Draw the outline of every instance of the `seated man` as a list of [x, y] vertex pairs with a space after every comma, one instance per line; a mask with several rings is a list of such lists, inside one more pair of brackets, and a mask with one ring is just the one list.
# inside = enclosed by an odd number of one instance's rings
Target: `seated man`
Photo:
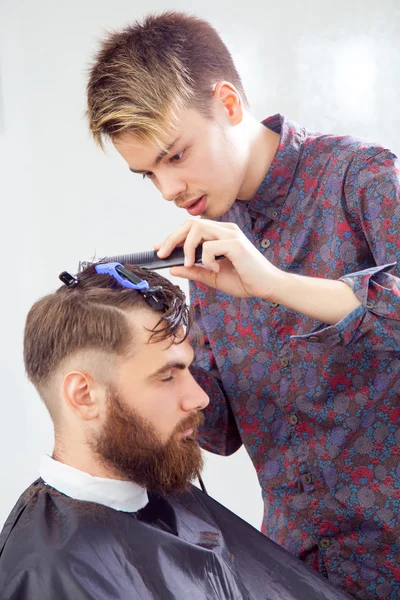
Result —
[[25, 327], [24, 355], [27, 374], [41, 396], [54, 422], [55, 442], [53, 455], [43, 457], [39, 477], [18, 500], [0, 536], [0, 596], [2, 600], [120, 600], [137, 599], [184, 600], [341, 599], [348, 597], [190, 483], [202, 468], [202, 457], [195, 433], [209, 399], [189, 372], [194, 353], [185, 337], [190, 319], [183, 293], [163, 277], [148, 271], [111, 263], [91, 266], [75, 278], [65, 273], [61, 276], [66, 285], [38, 301], [29, 312]]

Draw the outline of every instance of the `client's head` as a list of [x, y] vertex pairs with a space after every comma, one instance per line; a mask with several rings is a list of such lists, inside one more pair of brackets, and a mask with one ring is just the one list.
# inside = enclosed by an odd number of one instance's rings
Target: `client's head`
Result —
[[193, 359], [193, 352], [186, 338], [190, 317], [183, 292], [162, 276], [130, 265], [125, 266], [138, 277], [163, 288], [164, 311], [156, 311], [148, 306], [140, 292], [124, 287], [110, 275], [98, 275], [93, 264], [81, 273], [75, 287], [63, 287], [36, 302], [27, 316], [24, 339], [24, 360], [28, 377], [35, 386], [49, 411], [55, 430], [55, 457], [93, 475], [130, 480], [160, 494], [183, 491], [202, 468], [201, 451], [195, 439], [197, 427], [204, 420], [201, 411], [208, 405], [208, 397], [191, 376], [189, 367]]

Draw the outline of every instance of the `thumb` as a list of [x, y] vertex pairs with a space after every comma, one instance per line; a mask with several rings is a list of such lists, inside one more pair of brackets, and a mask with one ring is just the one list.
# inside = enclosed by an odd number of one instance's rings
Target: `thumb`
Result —
[[170, 274], [173, 276], [184, 278], [191, 280], [200, 282], [212, 287], [215, 287], [215, 280], [216, 274], [208, 269], [200, 266], [194, 266], [189, 268], [185, 267], [172, 267], [170, 270]]

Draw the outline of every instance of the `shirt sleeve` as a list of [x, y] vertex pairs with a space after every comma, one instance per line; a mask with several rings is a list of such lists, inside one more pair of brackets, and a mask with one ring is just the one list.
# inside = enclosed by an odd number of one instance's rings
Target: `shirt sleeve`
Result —
[[345, 344], [362, 342], [367, 350], [375, 349], [400, 352], [400, 234], [400, 163], [397, 157], [388, 150], [381, 150], [367, 158], [361, 151], [350, 165], [347, 176], [344, 190], [347, 207], [356, 225], [365, 236], [376, 266], [345, 275], [340, 280], [350, 286], [361, 303], [361, 307], [357, 308], [334, 326], [320, 328], [308, 335], [319, 337], [321, 342], [335, 331]]
[[220, 374], [217, 367], [210, 343], [202, 323], [201, 311], [196, 298], [196, 285], [190, 282], [191, 309], [194, 321], [190, 334], [190, 339], [195, 352], [195, 361], [190, 370], [195, 379], [208, 395], [210, 400], [209, 404], [203, 412], [205, 419], [204, 423], [199, 429], [199, 442], [202, 448], [213, 453], [226, 456], [233, 454], [240, 448], [242, 442], [231, 407], [224, 391]]

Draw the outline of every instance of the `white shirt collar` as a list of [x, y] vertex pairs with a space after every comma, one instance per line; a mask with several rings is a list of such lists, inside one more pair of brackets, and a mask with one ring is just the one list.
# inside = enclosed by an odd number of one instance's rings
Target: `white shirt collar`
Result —
[[96, 477], [55, 460], [46, 454], [41, 460], [40, 467], [40, 476], [44, 482], [64, 494], [76, 500], [95, 502], [123, 512], [136, 512], [148, 504], [148, 497], [146, 489], [133, 482]]

